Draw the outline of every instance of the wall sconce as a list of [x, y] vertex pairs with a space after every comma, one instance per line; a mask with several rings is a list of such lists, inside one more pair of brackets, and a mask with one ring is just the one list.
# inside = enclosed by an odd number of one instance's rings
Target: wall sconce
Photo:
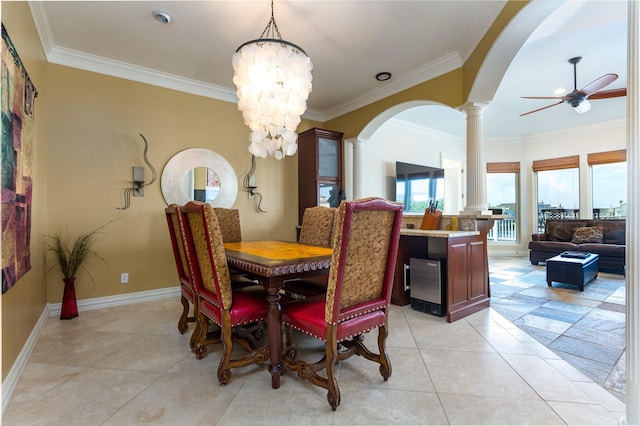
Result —
[[257, 195], [259, 198], [257, 206], [257, 211], [263, 213], [268, 213], [261, 208], [262, 196], [257, 190], [256, 181], [254, 174], [256, 167], [256, 160], [254, 155], [252, 155], [252, 164], [250, 169], [247, 173], [243, 179], [243, 187], [244, 191], [248, 192], [248, 199], [254, 199]]
[[144, 196], [144, 167], [135, 166], [131, 169], [133, 169], [133, 197], [140, 197]]
[[148, 143], [145, 137], [140, 132], [140, 135], [144, 142], [145, 146], [143, 153], [143, 159], [152, 172], [152, 179], [147, 183], [145, 183], [144, 172], [144, 167], [135, 166], [132, 168], [133, 174], [132, 186], [124, 189], [124, 199], [125, 203], [123, 207], [119, 207], [116, 209], [123, 210], [129, 208], [130, 204], [130, 198], [133, 193], [134, 197], [144, 197], [144, 187], [150, 185], [156, 181], [157, 177], [157, 173], [155, 169], [149, 161], [147, 155]]

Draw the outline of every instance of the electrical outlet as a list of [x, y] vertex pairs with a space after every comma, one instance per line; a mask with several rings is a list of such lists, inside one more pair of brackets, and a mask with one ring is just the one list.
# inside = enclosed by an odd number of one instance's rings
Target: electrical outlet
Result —
[[127, 283], [129, 278], [128, 273], [121, 273], [121, 282], [122, 284]]

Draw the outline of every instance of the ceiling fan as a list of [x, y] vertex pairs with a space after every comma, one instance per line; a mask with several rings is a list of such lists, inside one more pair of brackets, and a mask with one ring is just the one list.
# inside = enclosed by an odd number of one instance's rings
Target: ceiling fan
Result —
[[563, 96], [548, 96], [534, 97], [524, 96], [521, 98], [530, 99], [558, 99], [559, 101], [550, 105], [527, 112], [519, 115], [523, 116], [549, 108], [566, 102], [579, 113], [587, 112], [591, 107], [588, 99], [602, 99], [626, 96], [627, 89], [623, 88], [606, 90], [600, 90], [614, 81], [618, 78], [618, 74], [609, 73], [602, 76], [578, 90], [577, 87], [577, 77], [576, 66], [583, 57], [573, 57], [567, 61], [574, 66], [574, 90]]

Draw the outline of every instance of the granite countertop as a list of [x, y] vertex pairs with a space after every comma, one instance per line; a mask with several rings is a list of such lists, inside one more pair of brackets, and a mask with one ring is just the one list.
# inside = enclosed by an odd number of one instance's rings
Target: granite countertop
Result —
[[481, 233], [478, 231], [471, 231], [437, 230], [425, 230], [417, 228], [409, 229], [411, 228], [402, 228], [400, 234], [408, 236], [421, 236], [441, 238], [451, 238], [460, 237], [475, 236]]

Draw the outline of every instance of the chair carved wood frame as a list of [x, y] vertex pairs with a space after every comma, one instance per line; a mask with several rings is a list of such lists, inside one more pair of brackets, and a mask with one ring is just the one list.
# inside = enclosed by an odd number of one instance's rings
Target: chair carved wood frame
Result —
[[[402, 213], [402, 207], [398, 204], [377, 197], [347, 202], [342, 202], [337, 213], [332, 261], [329, 276], [326, 299], [309, 299], [282, 305], [282, 320], [286, 337], [283, 352], [283, 361], [286, 368], [296, 371], [297, 375], [328, 391], [327, 398], [333, 411], [340, 405], [340, 393], [335, 373], [336, 364], [354, 355], [359, 355], [378, 363], [380, 373], [385, 381], [390, 377], [392, 370], [386, 347], [386, 340], [388, 332], [388, 313], [399, 241]], [[313, 363], [295, 359], [297, 352], [292, 336], [292, 328], [325, 341], [325, 353], [323, 358]], [[378, 353], [371, 352], [364, 344], [364, 333], [378, 327]], [[323, 369], [326, 375], [320, 375]]]
[[[197, 317], [194, 295], [193, 285], [191, 279], [192, 275], [189, 270], [190, 266], [187, 257], [184, 235], [184, 225], [182, 217], [179, 213], [179, 206], [175, 204], [171, 204], [165, 210], [169, 233], [181, 290], [181, 301], [183, 310], [179, 318], [177, 327], [180, 334], [184, 334], [188, 329], [188, 322], [196, 322], [196, 315]], [[191, 350], [194, 351], [195, 345], [195, 334], [192, 333], [190, 344]], [[190, 305], [193, 306], [193, 315], [189, 317]]]
[[[199, 360], [207, 354], [207, 344], [223, 341], [223, 352], [217, 371], [218, 380], [224, 386], [231, 380], [231, 369], [265, 362], [269, 357], [269, 351], [267, 346], [256, 347], [252, 340], [242, 337], [246, 332], [243, 327], [263, 321], [267, 315], [267, 303], [265, 293], [232, 288], [221, 232], [213, 208], [206, 203], [190, 202], [180, 208], [184, 219], [188, 258], [190, 261], [194, 287], [194, 297], [197, 310], [194, 351]], [[237, 343], [248, 352], [240, 358], [232, 358], [233, 342]], [[210, 321], [214, 323], [220, 328], [220, 335], [208, 333]]]

